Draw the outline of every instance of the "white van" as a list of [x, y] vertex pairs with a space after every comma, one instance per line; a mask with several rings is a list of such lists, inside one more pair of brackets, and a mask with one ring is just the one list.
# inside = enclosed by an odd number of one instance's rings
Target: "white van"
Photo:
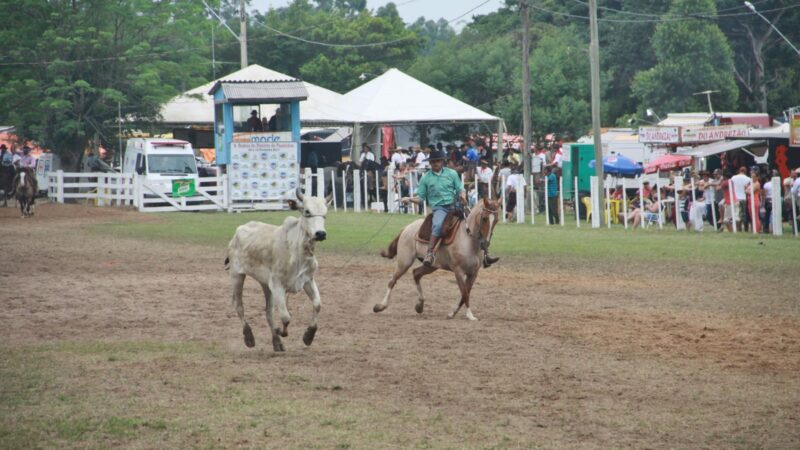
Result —
[[122, 167], [122, 173], [136, 173], [143, 176], [150, 182], [170, 182], [177, 179], [195, 178], [199, 186], [199, 181], [194, 152], [190, 143], [182, 140], [158, 138], [133, 138], [128, 140]]

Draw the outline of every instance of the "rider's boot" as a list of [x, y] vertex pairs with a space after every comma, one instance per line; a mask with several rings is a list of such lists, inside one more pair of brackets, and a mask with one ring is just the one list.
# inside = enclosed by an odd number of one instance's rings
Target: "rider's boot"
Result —
[[484, 253], [483, 265], [484, 269], [489, 267], [493, 264], [499, 261], [500, 257], [494, 257], [490, 256], [488, 250]]
[[441, 237], [435, 236], [431, 236], [429, 244], [426, 255], [423, 261], [424, 265], [429, 267], [433, 265], [434, 259], [434, 253], [437, 245]]

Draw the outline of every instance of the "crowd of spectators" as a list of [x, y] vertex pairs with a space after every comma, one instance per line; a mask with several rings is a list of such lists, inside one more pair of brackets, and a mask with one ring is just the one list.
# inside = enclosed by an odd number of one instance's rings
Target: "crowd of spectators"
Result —
[[[513, 214], [516, 200], [516, 185], [527, 186], [528, 184], [522, 175], [523, 171], [523, 157], [519, 144], [506, 145], [500, 155], [495, 155], [496, 150], [484, 138], [465, 138], [462, 144], [447, 144], [440, 142], [423, 146], [414, 146], [410, 148], [396, 147], [389, 150], [389, 157], [376, 158], [375, 153], [367, 143], [362, 144], [359, 162], [352, 167], [366, 170], [369, 184], [367, 188], [370, 201], [383, 201], [386, 205], [387, 168], [393, 168], [394, 188], [398, 197], [409, 196], [414, 184], [430, 166], [427, 161], [428, 156], [432, 150], [443, 150], [447, 156], [447, 166], [462, 175], [471, 203], [490, 195], [496, 199], [503, 190], [503, 179], [506, 187], [506, 211], [508, 215]], [[560, 143], [548, 143], [533, 151], [531, 157], [531, 166], [537, 188], [543, 189], [544, 177], [560, 168], [561, 162]], [[378, 184], [380, 190], [377, 196], [373, 187], [375, 173], [381, 178]]]

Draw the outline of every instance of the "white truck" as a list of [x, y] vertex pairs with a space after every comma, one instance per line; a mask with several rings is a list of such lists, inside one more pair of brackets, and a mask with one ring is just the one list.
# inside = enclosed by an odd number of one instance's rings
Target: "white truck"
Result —
[[128, 140], [122, 167], [122, 173], [135, 173], [145, 177], [145, 180], [154, 184], [167, 184], [174, 180], [192, 178], [199, 184], [198, 172], [194, 152], [189, 142], [175, 139], [155, 138], [133, 138]]

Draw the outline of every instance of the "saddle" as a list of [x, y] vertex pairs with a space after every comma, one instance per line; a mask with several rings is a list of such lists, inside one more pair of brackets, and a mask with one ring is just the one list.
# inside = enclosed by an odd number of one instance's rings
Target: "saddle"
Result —
[[[447, 214], [443, 224], [443, 235], [439, 245], [450, 245], [454, 240], [459, 226], [463, 220], [463, 213], [456, 211], [452, 211]], [[429, 243], [431, 237], [433, 213], [427, 215], [415, 238], [418, 242]]]

